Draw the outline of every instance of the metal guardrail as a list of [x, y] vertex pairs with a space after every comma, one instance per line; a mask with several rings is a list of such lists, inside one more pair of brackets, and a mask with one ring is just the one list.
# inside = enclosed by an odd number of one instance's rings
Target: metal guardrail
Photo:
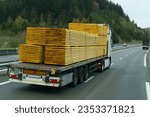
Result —
[[16, 62], [6, 62], [8, 63], [4, 63], [0, 64], [0, 75], [6, 75], [7, 73], [7, 67], [8, 65], [18, 63]]
[[14, 54], [18, 54], [18, 49], [16, 48], [17, 49], [12, 49], [4, 50], [0, 50], [0, 55], [7, 55]]

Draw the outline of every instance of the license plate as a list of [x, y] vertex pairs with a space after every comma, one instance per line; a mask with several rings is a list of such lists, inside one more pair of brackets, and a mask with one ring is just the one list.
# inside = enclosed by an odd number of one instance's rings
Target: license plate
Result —
[[28, 78], [41, 79], [43, 79], [39, 76], [31, 75], [28, 75]]
[[44, 71], [34, 70], [24, 69], [23, 72], [24, 74], [37, 75], [42, 76], [46, 76], [47, 74], [48, 73]]

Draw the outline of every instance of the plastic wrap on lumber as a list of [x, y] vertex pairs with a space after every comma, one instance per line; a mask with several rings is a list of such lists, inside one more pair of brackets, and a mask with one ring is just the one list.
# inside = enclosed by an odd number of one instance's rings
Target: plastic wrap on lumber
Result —
[[80, 23], [69, 23], [69, 29], [74, 30], [76, 30], [90, 33], [95, 34], [102, 36], [103, 35], [107, 35], [108, 33], [108, 27], [100, 24], [94, 24]]
[[42, 63], [43, 61], [43, 47], [41, 46], [34, 45], [24, 44], [20, 44], [19, 47], [19, 61], [23, 62], [38, 63]]

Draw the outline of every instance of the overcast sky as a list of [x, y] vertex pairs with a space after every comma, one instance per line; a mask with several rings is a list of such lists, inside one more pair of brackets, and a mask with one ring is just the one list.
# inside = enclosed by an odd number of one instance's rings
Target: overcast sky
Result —
[[124, 11], [130, 18], [130, 19], [135, 21], [135, 23], [142, 28], [150, 27], [150, 0], [109, 0], [112, 1], [115, 3], [117, 3], [121, 5]]

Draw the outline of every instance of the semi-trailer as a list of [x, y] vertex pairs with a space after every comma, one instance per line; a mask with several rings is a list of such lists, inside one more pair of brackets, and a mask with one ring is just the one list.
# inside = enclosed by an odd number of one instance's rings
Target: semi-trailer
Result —
[[[108, 25], [102, 24], [98, 24], [107, 28], [107, 35], [104, 36], [107, 37], [106, 50], [102, 56], [98, 56], [91, 58], [90, 58], [77, 62], [66, 65], [47, 64], [41, 63], [34, 63], [18, 61], [20, 62], [13, 64], [9, 64], [7, 74], [8, 72], [9, 80], [12, 82], [23, 83], [30, 84], [47, 86], [56, 87], [61, 87], [71, 83], [73, 87], [74, 86], [75, 86], [82, 83], [88, 79], [90, 74], [95, 71], [101, 71], [101, 72], [105, 69], [110, 67], [111, 65], [111, 47], [112, 42], [111, 37], [111, 31]], [[97, 51], [102, 51], [100, 47]], [[25, 55], [27, 56], [31, 57], [29, 55]], [[60, 58], [61, 60], [61, 55]]]

